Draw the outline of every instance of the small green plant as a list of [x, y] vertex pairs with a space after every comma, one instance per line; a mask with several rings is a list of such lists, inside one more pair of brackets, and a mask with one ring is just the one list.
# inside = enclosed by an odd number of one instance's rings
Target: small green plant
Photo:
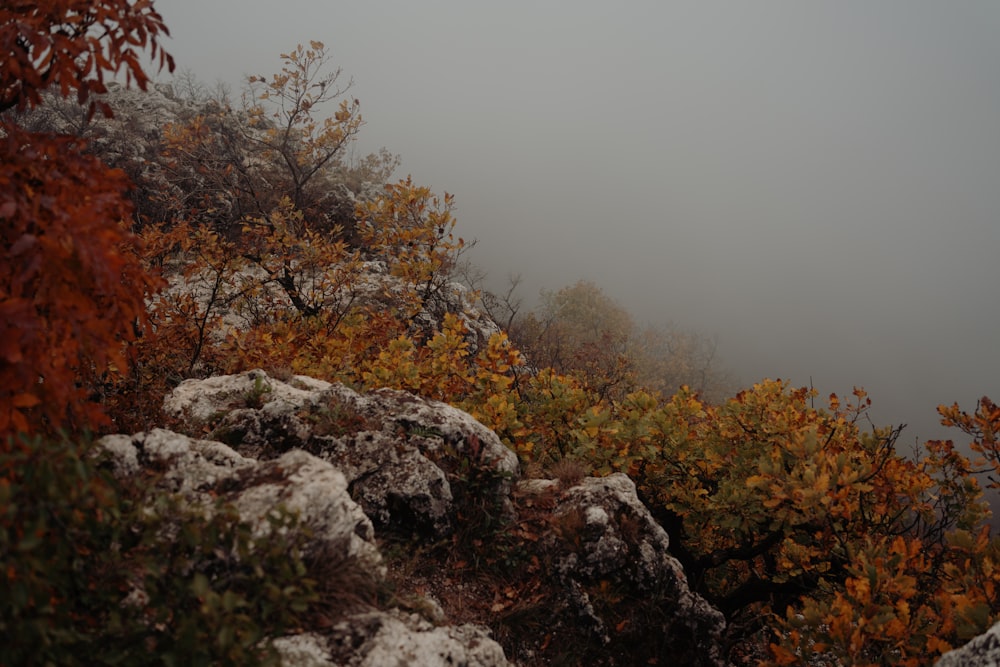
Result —
[[444, 438], [444, 434], [440, 430], [418, 424], [407, 424], [402, 427], [406, 436], [414, 436], [426, 438]]
[[476, 563], [502, 569], [515, 564], [523, 554], [516, 547], [516, 540], [511, 540], [507, 530], [513, 518], [505, 504], [505, 496], [500, 490], [510, 483], [512, 475], [489, 464], [471, 460], [468, 455], [458, 457], [454, 471], [448, 474], [456, 508], [454, 545], [466, 553]]
[[244, 394], [244, 402], [248, 408], [256, 409], [260, 409], [267, 400], [268, 395], [272, 393], [273, 389], [259, 374], [254, 377], [254, 386]]

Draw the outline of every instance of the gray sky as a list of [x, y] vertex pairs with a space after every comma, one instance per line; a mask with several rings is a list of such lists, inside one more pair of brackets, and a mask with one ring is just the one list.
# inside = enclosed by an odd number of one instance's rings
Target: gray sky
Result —
[[313, 39], [323, 41], [354, 86], [367, 122], [359, 146], [365, 153], [383, 146], [403, 157], [399, 175], [456, 195], [460, 234], [480, 240], [471, 257], [502, 285], [507, 272], [523, 274], [525, 297], [585, 279], [594, 281], [643, 321], [671, 322], [717, 336], [726, 364], [745, 383], [773, 376], [843, 394], [858, 384], [871, 393], [876, 423], [910, 423], [904, 440], [954, 434], [936, 427], [935, 405], [956, 400], [969, 410], [983, 393], [1000, 400], [1000, 262], [1000, 2], [916, 0], [613, 2], [471, 1], [155, 0], [173, 35], [167, 49], [202, 80], [238, 83], [243, 74], [270, 74], [280, 69], [278, 54]]

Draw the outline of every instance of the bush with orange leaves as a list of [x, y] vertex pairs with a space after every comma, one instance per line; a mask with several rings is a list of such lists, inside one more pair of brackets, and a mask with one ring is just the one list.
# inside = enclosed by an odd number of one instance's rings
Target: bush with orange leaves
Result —
[[[985, 522], [989, 515], [977, 477], [993, 469], [986, 461], [969, 461], [951, 441], [928, 441], [920, 453], [908, 458], [896, 450], [900, 428], [861, 428], [871, 400], [859, 389], [850, 403], [831, 395], [826, 408], [814, 407], [815, 392], [767, 379], [716, 406], [685, 389], [665, 401], [641, 390], [616, 401], [602, 400], [568, 378], [544, 372], [522, 380], [514, 398], [515, 430], [502, 431], [526, 460], [546, 464], [569, 457], [597, 474], [624, 471], [635, 480], [641, 497], [671, 536], [671, 551], [681, 562], [692, 587], [727, 615], [730, 658], [735, 664], [798, 664], [811, 658], [836, 664], [928, 664], [944, 650], [960, 645], [1000, 618], [997, 565], [1000, 547]], [[1000, 414], [986, 398], [974, 416], [943, 408], [944, 420], [974, 435], [973, 450], [990, 453]]]
[[[891, 507], [875, 507], [883, 516], [898, 517], [896, 529], [875, 531], [869, 539], [855, 541], [848, 552], [841, 583], [823, 587], [787, 609], [771, 651], [773, 665], [797, 664], [819, 658], [828, 663], [859, 665], [928, 665], [943, 653], [984, 632], [1000, 618], [1000, 540], [983, 521], [986, 515], [976, 477], [987, 475], [990, 488], [996, 488], [997, 454], [996, 434], [1000, 432], [1000, 409], [985, 396], [972, 414], [961, 411], [957, 405], [939, 407], [943, 425], [954, 426], [971, 436], [970, 449], [980, 457], [973, 461], [957, 452], [953, 441], [926, 442], [927, 456], [916, 465], [922, 493], [902, 485], [896, 493], [910, 502], [908, 513]], [[915, 478], [903, 476], [897, 482], [904, 483]]]

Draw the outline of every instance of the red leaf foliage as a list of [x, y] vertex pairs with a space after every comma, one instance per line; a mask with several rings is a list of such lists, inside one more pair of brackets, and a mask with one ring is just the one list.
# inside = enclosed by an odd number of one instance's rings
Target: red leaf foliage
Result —
[[[124, 174], [82, 153], [82, 143], [72, 138], [26, 132], [7, 120], [0, 127], [0, 434], [98, 425], [107, 418], [89, 393], [102, 373], [124, 366], [123, 343], [137, 334], [146, 321], [144, 298], [157, 281], [144, 273], [135, 251], [138, 240], [121, 225], [133, 212], [124, 194], [130, 184]], [[41, 103], [41, 91], [56, 85], [62, 97], [75, 92], [79, 103], [106, 91], [104, 76], [124, 73], [126, 82], [144, 88], [149, 80], [138, 60], [144, 50], [172, 71], [173, 59], [160, 48], [158, 38], [169, 33], [149, 0], [7, 0], [0, 5], [0, 111], [31, 108]], [[110, 116], [108, 105], [91, 101], [90, 114], [98, 107]]]
[[123, 173], [81, 153], [77, 142], [71, 138], [32, 134], [7, 125], [0, 140], [0, 237], [4, 250], [0, 258], [0, 434], [85, 424], [95, 425], [103, 420], [99, 406], [88, 400], [87, 379], [113, 365], [123, 369], [122, 342], [134, 337], [145, 317], [144, 295], [155, 286], [155, 279], [144, 273], [135, 252], [137, 241], [121, 224], [132, 212], [124, 193], [129, 184]]
[[[5, 0], [0, 6], [0, 52], [4, 61], [0, 71], [0, 111], [15, 108], [21, 110], [41, 104], [40, 91], [56, 85], [63, 97], [75, 92], [80, 103], [87, 101], [92, 93], [106, 93], [105, 74], [117, 75], [124, 72], [126, 81], [145, 89], [148, 79], [140, 64], [141, 54], [147, 50], [159, 67], [173, 69], [173, 58], [160, 47], [159, 36], [169, 34], [160, 14], [154, 11], [151, 0]], [[91, 113], [96, 107], [109, 114], [107, 106], [99, 102], [91, 102]]]

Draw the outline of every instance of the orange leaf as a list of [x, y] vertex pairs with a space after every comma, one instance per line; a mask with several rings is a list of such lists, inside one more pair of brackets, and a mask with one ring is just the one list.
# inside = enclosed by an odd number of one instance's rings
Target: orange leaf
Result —
[[24, 408], [32, 407], [38, 405], [41, 401], [39, 397], [33, 394], [21, 393], [13, 397], [12, 403], [15, 407]]

